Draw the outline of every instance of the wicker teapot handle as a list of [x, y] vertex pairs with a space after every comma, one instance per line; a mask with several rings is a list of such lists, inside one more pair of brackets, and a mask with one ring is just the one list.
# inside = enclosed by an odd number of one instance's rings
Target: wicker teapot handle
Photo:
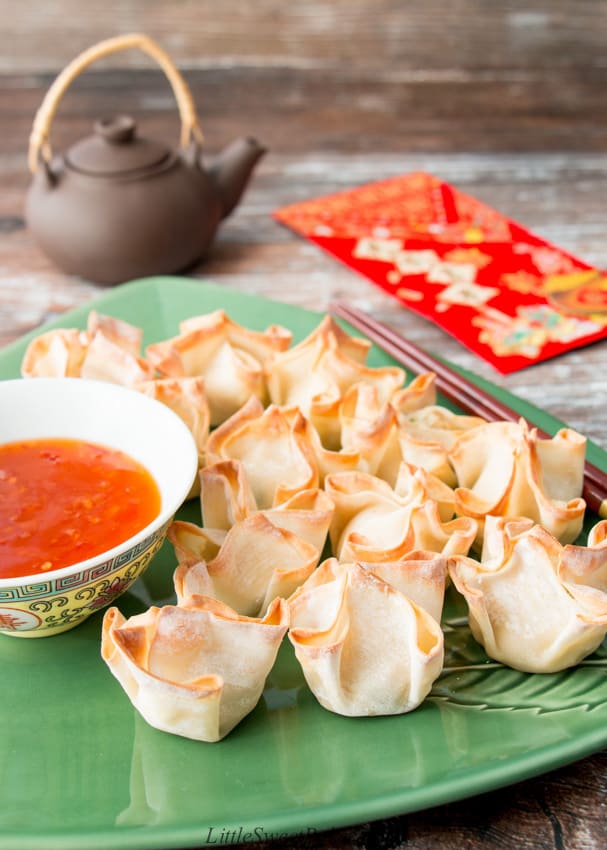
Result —
[[156, 60], [164, 72], [171, 86], [177, 102], [181, 123], [180, 144], [184, 147], [193, 139], [202, 144], [203, 136], [199, 124], [191, 92], [182, 76], [169, 56], [155, 41], [143, 34], [134, 33], [111, 38], [100, 42], [83, 52], [64, 68], [50, 87], [35, 117], [29, 141], [28, 163], [30, 171], [34, 173], [38, 168], [40, 157], [48, 166], [52, 155], [50, 140], [51, 125], [61, 99], [69, 86], [76, 77], [91, 64], [98, 59], [113, 53], [132, 48], [138, 48]]

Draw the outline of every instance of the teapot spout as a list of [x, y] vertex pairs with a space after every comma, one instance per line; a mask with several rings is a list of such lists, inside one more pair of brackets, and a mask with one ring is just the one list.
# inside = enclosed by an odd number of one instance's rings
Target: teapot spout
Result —
[[266, 150], [254, 138], [242, 138], [236, 140], [221, 152], [209, 169], [209, 174], [217, 190], [221, 205], [222, 218], [228, 216], [238, 204], [255, 166], [259, 159], [265, 154]]

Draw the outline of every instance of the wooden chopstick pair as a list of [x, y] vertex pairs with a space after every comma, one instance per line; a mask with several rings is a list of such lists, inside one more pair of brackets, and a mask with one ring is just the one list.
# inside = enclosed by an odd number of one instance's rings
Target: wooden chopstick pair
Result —
[[[397, 362], [414, 372], [429, 371], [435, 373], [437, 389], [464, 412], [479, 416], [489, 421], [519, 421], [522, 415], [496, 399], [449, 367], [443, 362], [424, 351], [381, 322], [370, 317], [360, 310], [342, 301], [330, 304], [330, 312], [335, 316], [344, 320], [364, 334], [393, 358]], [[583, 496], [588, 507], [602, 518], [607, 520], [607, 474], [586, 460], [585, 464]], [[551, 435], [538, 428], [538, 435], [545, 439]]]

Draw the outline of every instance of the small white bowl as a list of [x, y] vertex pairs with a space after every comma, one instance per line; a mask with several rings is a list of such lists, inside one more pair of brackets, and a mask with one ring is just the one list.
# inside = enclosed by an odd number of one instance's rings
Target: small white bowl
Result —
[[122, 543], [93, 558], [48, 573], [0, 579], [0, 633], [22, 637], [50, 636], [73, 628], [93, 613], [111, 603], [141, 575], [162, 543], [175, 513], [187, 496], [197, 475], [198, 457], [194, 439], [184, 422], [169, 408], [139, 392], [110, 383], [73, 378], [33, 378], [0, 381], [0, 444], [30, 439], [63, 438], [84, 440], [120, 450], [138, 461], [151, 473], [161, 493], [161, 511], [149, 525]]

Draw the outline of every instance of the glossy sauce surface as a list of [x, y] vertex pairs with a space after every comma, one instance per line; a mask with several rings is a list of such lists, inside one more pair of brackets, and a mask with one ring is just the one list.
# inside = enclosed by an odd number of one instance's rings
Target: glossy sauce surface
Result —
[[0, 578], [47, 573], [98, 555], [123, 542], [149, 524], [160, 513], [161, 501], [160, 492], [151, 474], [139, 463], [124, 453], [107, 447], [72, 439], [45, 439], [14, 442], [0, 446]]

